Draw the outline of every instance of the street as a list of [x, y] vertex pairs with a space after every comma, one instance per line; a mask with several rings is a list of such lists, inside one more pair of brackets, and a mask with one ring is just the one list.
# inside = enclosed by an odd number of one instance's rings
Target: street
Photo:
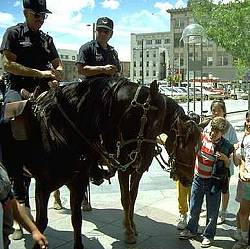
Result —
[[[177, 238], [179, 233], [176, 228], [176, 221], [178, 214], [176, 189], [174, 181], [169, 178], [169, 174], [162, 170], [157, 161], [154, 160], [148, 172], [144, 173], [140, 186], [135, 211], [135, 220], [137, 224], [138, 236], [138, 243], [134, 245], [126, 245], [123, 241], [122, 216], [122, 209], [120, 201], [120, 193], [118, 180], [116, 176], [111, 179], [111, 186], [107, 181], [99, 187], [91, 184], [91, 203], [93, 212], [83, 212], [83, 224], [82, 228], [83, 240], [87, 249], [165, 249], [200, 248], [200, 244], [199, 240], [181, 241]], [[48, 238], [51, 249], [69, 249], [73, 248], [73, 231], [70, 218], [69, 197], [69, 190], [65, 187], [61, 187], [61, 193], [62, 201], [65, 209], [59, 211], [53, 210], [53, 198], [50, 198], [49, 207], [49, 223], [45, 233]], [[235, 221], [235, 215], [238, 209], [238, 203], [234, 201], [237, 184], [237, 168], [230, 181], [230, 200], [228, 209], [229, 213], [226, 223], [218, 226], [215, 242], [211, 249], [219, 248], [230, 249], [234, 243], [231, 237], [233, 233]], [[227, 110], [228, 112], [247, 109], [247, 101], [241, 100], [226, 100]], [[25, 240], [11, 242], [10, 249], [18, 249], [31, 248], [32, 242], [30, 235], [25, 235]], [[245, 113], [240, 113], [227, 116], [233, 125], [243, 126]], [[32, 180], [30, 192], [32, 210], [35, 215], [34, 190], [34, 181]], [[204, 102], [204, 109], [209, 111], [211, 100]], [[204, 225], [205, 218], [204, 213], [201, 217], [200, 225]], [[197, 102], [197, 110], [200, 102]], [[186, 110], [186, 104], [182, 105]], [[243, 134], [239, 133], [240, 137]]]

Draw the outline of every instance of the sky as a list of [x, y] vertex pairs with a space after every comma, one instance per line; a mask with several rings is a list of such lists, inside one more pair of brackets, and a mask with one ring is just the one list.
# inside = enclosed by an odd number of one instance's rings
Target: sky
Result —
[[[56, 47], [62, 49], [73, 49], [78, 51], [81, 45], [91, 40], [93, 35], [92, 29], [93, 25], [99, 17], [106, 16], [110, 18], [114, 21], [114, 32], [113, 36], [109, 42], [118, 52], [120, 61], [130, 61], [130, 33], [164, 32], [170, 31], [170, 16], [165, 10], [175, 8], [186, 7], [187, 0], [169, 0], [165, 1], [149, 0], [47, 0], [47, 8], [53, 12], [46, 20], [41, 29], [53, 37]], [[0, 0], [0, 43], [7, 27], [11, 26], [24, 21], [22, 0]]]
[[[45, 21], [41, 29], [53, 37], [55, 44], [57, 48], [74, 49], [78, 51], [81, 45], [92, 39], [92, 26], [99, 17], [106, 16], [110, 18], [114, 21], [114, 32], [113, 36], [109, 42], [118, 51], [119, 59], [123, 61], [130, 61], [130, 33], [165, 32], [170, 30], [169, 24], [170, 22], [170, 17], [166, 10], [170, 8], [186, 7], [186, 0], [170, 0], [166, 1], [148, 0], [47, 0], [47, 8], [53, 12]], [[22, 0], [0, 0], [0, 42], [7, 27], [11, 26], [24, 21]]]

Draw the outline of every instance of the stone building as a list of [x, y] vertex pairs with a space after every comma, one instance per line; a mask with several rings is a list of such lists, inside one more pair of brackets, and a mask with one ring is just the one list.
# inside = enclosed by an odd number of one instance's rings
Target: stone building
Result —
[[[170, 31], [168, 32], [145, 33], [131, 34], [131, 58], [130, 77], [133, 81], [145, 84], [150, 83], [153, 79], [166, 81], [166, 79], [169, 75], [178, 74], [181, 81], [185, 81], [187, 74], [187, 48], [180, 39], [181, 39], [183, 29], [190, 24], [194, 23], [194, 19], [190, 10], [187, 6], [186, 8], [172, 9], [166, 11], [170, 14]], [[233, 81], [235, 78], [235, 70], [233, 66], [233, 57], [222, 48], [218, 46], [212, 41], [207, 39], [202, 48], [203, 52], [201, 57], [201, 48], [197, 47], [195, 49], [191, 47], [189, 54], [189, 58], [196, 57], [202, 60], [202, 75], [204, 79], [213, 80], [218, 82]], [[197, 74], [196, 77], [200, 77]]]

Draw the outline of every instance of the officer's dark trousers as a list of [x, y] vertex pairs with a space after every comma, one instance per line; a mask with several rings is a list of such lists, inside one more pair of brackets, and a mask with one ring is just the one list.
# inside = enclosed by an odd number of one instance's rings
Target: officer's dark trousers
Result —
[[[25, 163], [28, 150], [28, 141], [18, 141], [13, 138], [9, 122], [3, 121], [1, 127], [2, 147], [3, 160], [6, 168], [11, 179], [13, 183], [13, 188], [14, 194], [16, 199], [18, 199], [20, 203], [25, 203], [26, 206], [29, 207], [29, 200], [28, 189], [29, 191], [30, 178], [24, 175], [23, 167]], [[17, 101], [23, 100], [20, 95], [17, 91], [12, 90], [8, 90], [5, 96], [4, 101], [5, 103]]]

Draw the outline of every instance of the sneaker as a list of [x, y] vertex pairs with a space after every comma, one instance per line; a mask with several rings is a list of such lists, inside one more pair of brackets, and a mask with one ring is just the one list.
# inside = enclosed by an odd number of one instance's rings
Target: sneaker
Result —
[[221, 211], [218, 218], [217, 224], [223, 224], [225, 222], [227, 213], [226, 211]]
[[181, 233], [180, 231], [179, 238], [180, 239], [188, 239], [193, 238], [197, 236], [197, 234], [191, 232], [187, 229], [183, 230]]
[[239, 230], [235, 230], [232, 237], [233, 237], [234, 240], [238, 241], [242, 240], [242, 238], [241, 231]]
[[180, 214], [180, 217], [178, 218], [177, 229], [182, 230], [184, 230], [186, 228], [187, 224], [187, 214]]
[[201, 243], [201, 247], [203, 248], [207, 248], [210, 247], [213, 241], [214, 240], [204, 237]]
[[232, 249], [245, 249], [248, 245], [248, 241], [244, 240], [240, 239], [242, 240], [236, 242], [233, 246]]

